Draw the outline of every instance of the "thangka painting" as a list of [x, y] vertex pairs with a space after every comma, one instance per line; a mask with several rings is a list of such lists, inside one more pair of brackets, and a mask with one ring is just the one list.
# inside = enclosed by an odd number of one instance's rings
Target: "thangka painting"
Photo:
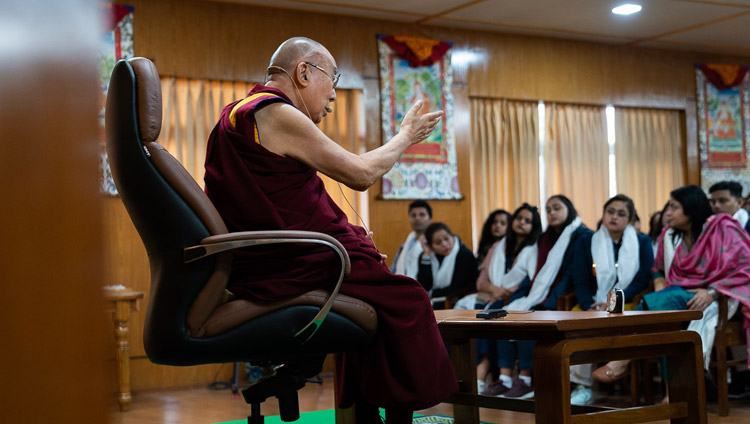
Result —
[[748, 146], [750, 142], [750, 73], [747, 66], [731, 65], [697, 64], [696, 68], [697, 96], [697, 109], [701, 167], [702, 187], [707, 190], [714, 183], [724, 180], [739, 181], [746, 189], [750, 187], [750, 170], [748, 158]]
[[99, 121], [100, 135], [99, 139], [100, 161], [100, 191], [105, 194], [116, 196], [118, 195], [112, 176], [106, 151], [104, 127], [106, 98], [110, 77], [117, 60], [132, 58], [134, 54], [133, 49], [133, 7], [113, 4], [104, 4], [104, 12], [107, 17], [107, 28], [101, 40], [98, 54], [99, 58], [99, 78], [101, 91], [99, 113]]
[[425, 141], [409, 147], [391, 170], [382, 179], [382, 198], [387, 199], [461, 199], [458, 183], [453, 117], [452, 76], [450, 43], [415, 37], [378, 35], [381, 99], [382, 134], [384, 144], [398, 133], [401, 121], [412, 105], [418, 100], [424, 100], [423, 112], [443, 110], [444, 115], [435, 130]]

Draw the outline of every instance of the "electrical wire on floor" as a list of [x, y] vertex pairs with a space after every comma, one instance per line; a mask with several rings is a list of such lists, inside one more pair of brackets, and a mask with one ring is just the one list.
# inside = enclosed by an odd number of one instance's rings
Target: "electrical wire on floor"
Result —
[[232, 397], [238, 399], [239, 397], [239, 362], [234, 362], [234, 368], [232, 377], [230, 381], [217, 381], [218, 376], [220, 372], [225, 364], [221, 364], [216, 373], [214, 377], [213, 382], [208, 384], [207, 388], [210, 390], [222, 390], [231, 389]]

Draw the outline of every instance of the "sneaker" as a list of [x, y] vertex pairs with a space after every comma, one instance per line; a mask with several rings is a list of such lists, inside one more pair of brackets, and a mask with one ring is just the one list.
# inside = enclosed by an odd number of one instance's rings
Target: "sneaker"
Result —
[[481, 380], [477, 380], [477, 387], [478, 389], [477, 393], [481, 394], [485, 391], [486, 385], [485, 381]]
[[507, 392], [510, 389], [499, 380], [490, 383], [483, 392], [480, 392], [481, 395], [490, 396], [500, 396]]
[[587, 405], [593, 403], [593, 390], [590, 388], [582, 385], [578, 385], [571, 393], [571, 404], [578, 405]]
[[530, 399], [534, 397], [534, 393], [533, 388], [528, 385], [522, 380], [519, 378], [514, 378], [511, 388], [506, 391], [502, 396], [506, 398], [526, 399]]

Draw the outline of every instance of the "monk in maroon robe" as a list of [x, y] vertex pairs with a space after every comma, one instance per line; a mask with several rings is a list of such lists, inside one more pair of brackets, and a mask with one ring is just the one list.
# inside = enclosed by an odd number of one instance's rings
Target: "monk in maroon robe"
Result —
[[[336, 238], [346, 249], [351, 259], [351, 273], [342, 285], [340, 292], [371, 304], [378, 312], [378, 329], [374, 344], [362, 350], [337, 355], [338, 388], [343, 408], [356, 403], [359, 420], [362, 410], [376, 411], [375, 406], [386, 408], [387, 423], [411, 422], [411, 411], [432, 406], [446, 399], [458, 389], [451, 363], [437, 327], [428, 295], [416, 280], [392, 274], [363, 228], [350, 224], [345, 215], [328, 194], [317, 171], [355, 189], [366, 190], [389, 170], [406, 148], [423, 140], [430, 134], [442, 116], [441, 112], [419, 114], [423, 102], [417, 102], [405, 116], [399, 133], [383, 146], [361, 155], [350, 153], [325, 136], [316, 125], [332, 110], [329, 104], [336, 99], [335, 87], [339, 76], [333, 56], [316, 41], [300, 37], [285, 41], [272, 56], [267, 84], [255, 86], [245, 99], [226, 106], [208, 141], [205, 179], [206, 191], [231, 231], [276, 230], [299, 230], [323, 232]], [[338, 274], [338, 260], [330, 250], [308, 244], [239, 251], [236, 255], [228, 289], [237, 296], [253, 300], [271, 301], [297, 295], [318, 288], [331, 289]]]

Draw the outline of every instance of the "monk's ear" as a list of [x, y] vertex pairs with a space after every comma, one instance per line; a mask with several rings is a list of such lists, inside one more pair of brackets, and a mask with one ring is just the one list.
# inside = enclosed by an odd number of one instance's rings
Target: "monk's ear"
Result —
[[305, 87], [309, 86], [310, 80], [310, 67], [306, 63], [302, 62], [297, 65], [295, 75], [298, 85]]

